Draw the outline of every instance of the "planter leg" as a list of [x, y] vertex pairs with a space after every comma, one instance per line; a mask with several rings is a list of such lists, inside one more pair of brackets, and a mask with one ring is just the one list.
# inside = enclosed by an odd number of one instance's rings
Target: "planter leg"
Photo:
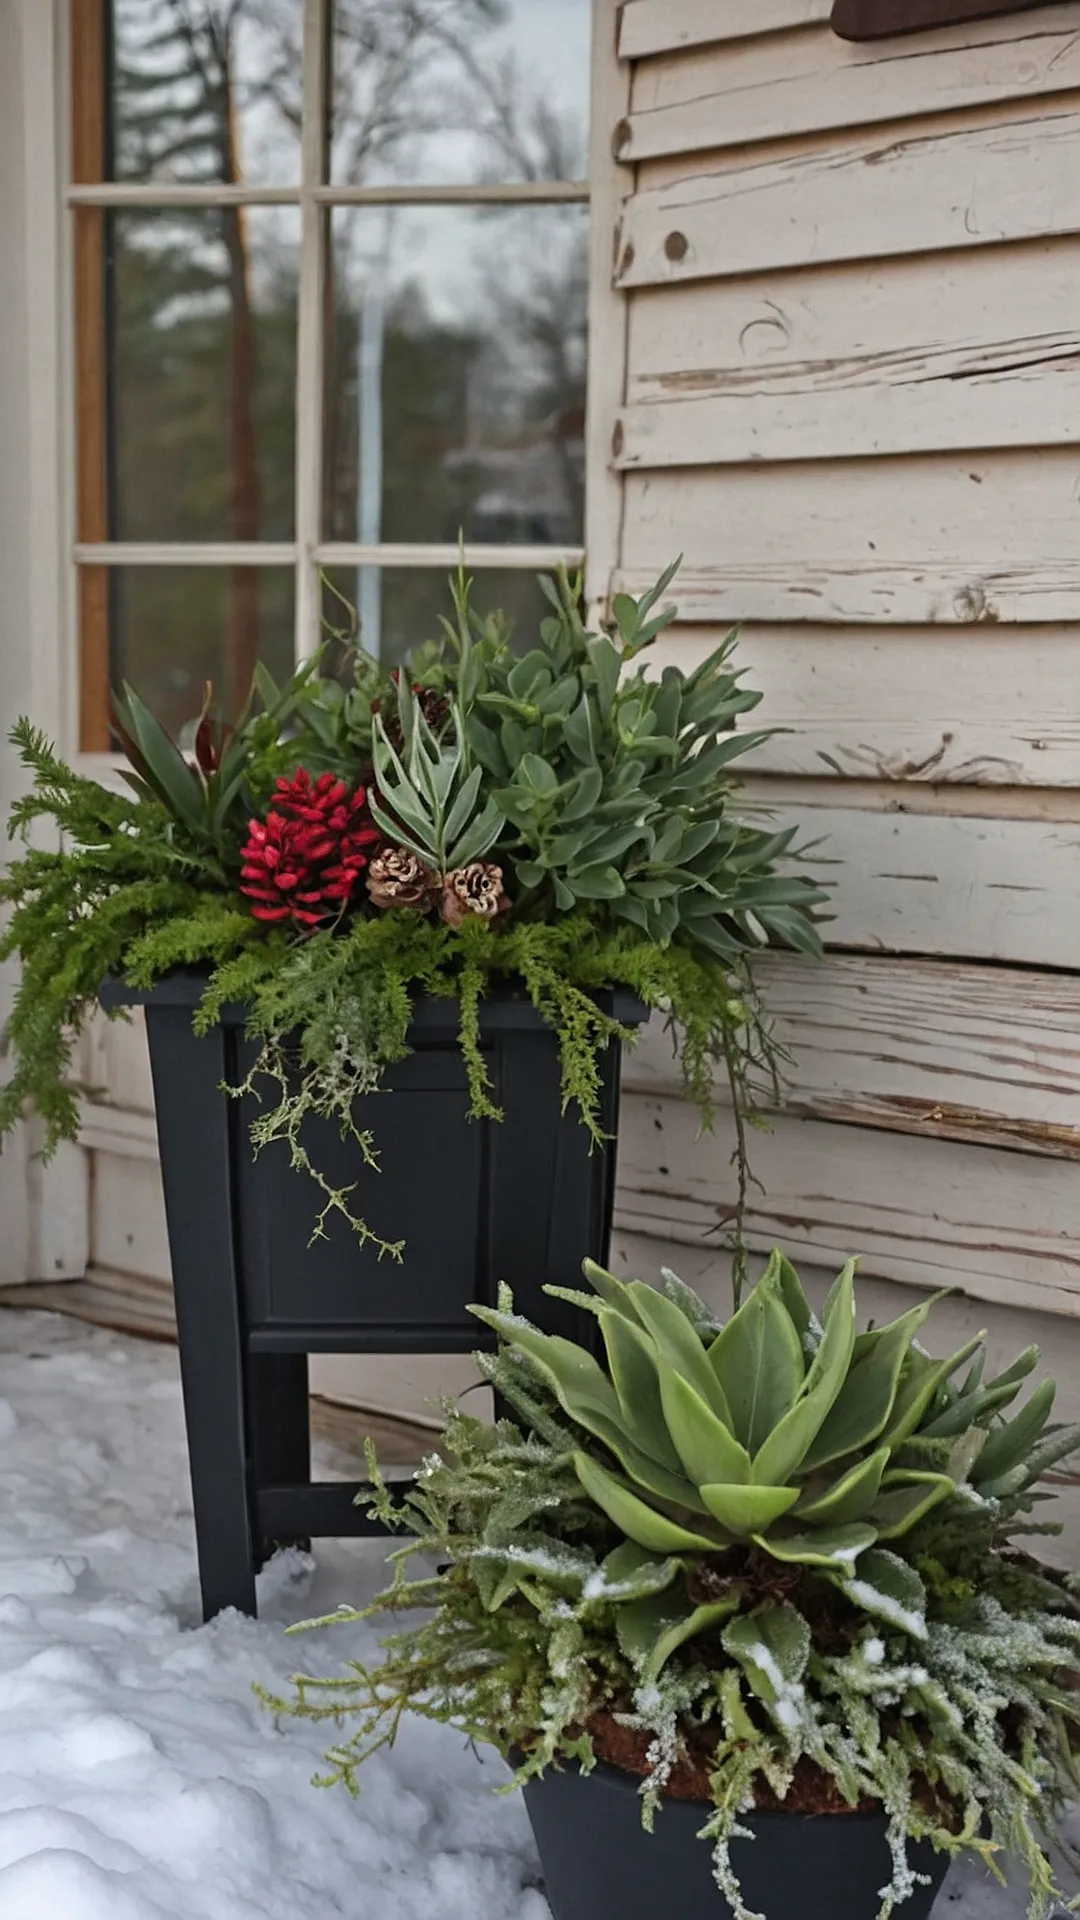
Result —
[[[308, 1355], [256, 1353], [248, 1356], [248, 1403], [250, 1444], [255, 1488], [307, 1485], [311, 1477], [311, 1463], [308, 1372]], [[259, 1565], [265, 1564], [277, 1548], [287, 1546], [309, 1550], [310, 1539], [295, 1536], [276, 1539], [260, 1538], [257, 1543]]]
[[257, 1611], [246, 1434], [244, 1341], [233, 1246], [230, 1113], [218, 1089], [229, 1076], [222, 1028], [192, 1044], [189, 1008], [169, 1006], [149, 1009], [148, 1019], [167, 1214], [204, 1620], [229, 1607], [253, 1616]]
[[181, 1361], [203, 1618], [207, 1621], [229, 1607], [254, 1617], [257, 1612], [255, 1578], [257, 1566], [252, 1535], [247, 1467], [243, 1442], [244, 1424], [242, 1373], [219, 1354], [216, 1368], [206, 1340], [189, 1344], [186, 1354], [181, 1334]]

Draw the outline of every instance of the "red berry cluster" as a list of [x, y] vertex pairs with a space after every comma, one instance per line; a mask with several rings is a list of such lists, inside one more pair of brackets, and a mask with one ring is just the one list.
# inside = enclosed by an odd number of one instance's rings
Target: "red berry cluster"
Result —
[[372, 849], [381, 837], [368, 812], [366, 789], [362, 785], [350, 793], [345, 783], [327, 771], [314, 780], [303, 767], [291, 779], [279, 778], [266, 821], [252, 819], [243, 853], [241, 890], [252, 903], [253, 917], [266, 922], [289, 922], [307, 930], [338, 916], [349, 906]]

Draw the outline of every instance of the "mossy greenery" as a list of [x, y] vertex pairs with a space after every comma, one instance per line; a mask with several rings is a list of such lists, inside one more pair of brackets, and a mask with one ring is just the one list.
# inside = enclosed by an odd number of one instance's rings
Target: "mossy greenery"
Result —
[[[1031, 1920], [1043, 1920], [1059, 1895], [1050, 1861], [1055, 1815], [1080, 1789], [1080, 1611], [1071, 1584], [1020, 1551], [1019, 1536], [1057, 1530], [1034, 1519], [1045, 1471], [1080, 1445], [1080, 1431], [1052, 1424], [1053, 1383], [1045, 1382], [1010, 1414], [1039, 1358], [1031, 1349], [996, 1378], [985, 1378], [985, 1335], [942, 1362], [930, 1359], [915, 1337], [926, 1311], [857, 1335], [851, 1267], [841, 1275], [819, 1323], [791, 1266], [780, 1255], [724, 1328], [673, 1274], [657, 1290], [590, 1269], [607, 1362], [533, 1330], [502, 1300], [502, 1348], [477, 1362], [518, 1417], [487, 1426], [451, 1405], [444, 1442], [417, 1474], [400, 1507], [376, 1476], [376, 1511], [411, 1533], [391, 1585], [362, 1614], [346, 1608], [313, 1627], [371, 1618], [387, 1623], [383, 1662], [328, 1681], [299, 1677], [295, 1699], [269, 1701], [276, 1711], [357, 1726], [329, 1752], [324, 1780], [358, 1790], [357, 1772], [412, 1711], [515, 1756], [519, 1783], [553, 1766], [638, 1761], [645, 1826], [662, 1819], [665, 1790], [677, 1768], [697, 1774], [718, 1884], [737, 1920], [749, 1920], [730, 1852], [747, 1807], [793, 1804], [797, 1812], [879, 1806], [887, 1812], [894, 1870], [879, 1913], [886, 1920], [914, 1888], [907, 1842], [924, 1838], [949, 1855], [973, 1851], [997, 1874], [1009, 1854], [1029, 1871]], [[777, 1488], [790, 1492], [786, 1514], [768, 1518]]]
[[13, 1067], [0, 1099], [0, 1131], [31, 1101], [44, 1121], [46, 1152], [76, 1132], [79, 1101], [67, 1075], [73, 1033], [109, 975], [145, 989], [178, 968], [207, 975], [195, 1028], [206, 1031], [226, 1002], [243, 1002], [261, 1052], [246, 1088], [260, 1094], [255, 1145], [281, 1137], [322, 1189], [316, 1232], [337, 1211], [368, 1239], [362, 1195], [327, 1184], [305, 1148], [305, 1122], [312, 1114], [334, 1119], [374, 1166], [378, 1148], [354, 1123], [354, 1104], [407, 1049], [410, 1011], [418, 994], [455, 998], [474, 1116], [498, 1113], [479, 1041], [480, 1002], [507, 982], [524, 990], [558, 1035], [565, 1097], [598, 1138], [601, 1056], [621, 1030], [595, 996], [626, 986], [671, 1023], [688, 1088], [709, 1121], [715, 1071], [726, 1070], [734, 1090], [741, 1139], [777, 1061], [748, 971], [751, 955], [773, 941], [816, 952], [822, 892], [800, 867], [792, 833], [742, 818], [734, 803], [733, 763], [762, 737], [737, 726], [760, 698], [742, 686], [730, 639], [692, 671], [646, 672], [646, 655], [674, 613], [656, 611], [671, 574], [638, 601], [617, 597], [615, 637], [588, 632], [580, 616], [580, 581], [543, 581], [551, 610], [529, 652], [511, 647], [505, 621], [475, 616], [463, 574], [452, 583], [453, 618], [407, 670], [392, 676], [340, 637], [282, 688], [260, 667], [246, 711], [228, 728], [203, 711], [190, 758], [178, 750], [129, 688], [116, 701], [116, 727], [131, 761], [128, 797], [73, 772], [26, 719], [12, 734], [33, 785], [10, 819], [27, 844], [0, 881], [0, 900], [11, 908], [0, 955], [21, 959], [21, 981], [6, 1036]]

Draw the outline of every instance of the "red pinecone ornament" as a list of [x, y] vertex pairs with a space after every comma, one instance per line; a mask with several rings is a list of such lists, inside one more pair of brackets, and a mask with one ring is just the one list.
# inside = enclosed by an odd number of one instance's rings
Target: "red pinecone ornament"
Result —
[[351, 903], [369, 858], [369, 852], [382, 838], [370, 817], [363, 785], [352, 791], [331, 773], [322, 773], [315, 782], [303, 767], [291, 779], [279, 778], [265, 821], [251, 820], [242, 858], [241, 891], [252, 903], [252, 916], [264, 922], [290, 922], [301, 929], [311, 929], [341, 915]]

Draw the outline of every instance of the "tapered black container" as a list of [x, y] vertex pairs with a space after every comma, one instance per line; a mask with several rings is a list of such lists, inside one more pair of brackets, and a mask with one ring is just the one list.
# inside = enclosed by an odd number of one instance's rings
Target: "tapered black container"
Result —
[[[682, 1920], [730, 1920], [731, 1909], [712, 1875], [712, 1847], [699, 1836], [711, 1810], [702, 1804], [666, 1801], [650, 1835], [641, 1827], [640, 1781], [602, 1764], [588, 1777], [571, 1768], [549, 1772], [525, 1787], [525, 1798], [539, 1852], [553, 1920]], [[732, 1858], [747, 1909], [769, 1920], [876, 1920], [893, 1869], [883, 1813], [811, 1816], [769, 1811], [740, 1817], [755, 1838], [732, 1842]], [[925, 1843], [909, 1846], [910, 1865], [931, 1884], [917, 1887], [898, 1912], [906, 1920], [928, 1920], [947, 1871], [947, 1860]]]
[[[542, 1292], [548, 1282], [573, 1285], [585, 1254], [606, 1261], [610, 1237], [621, 1059], [614, 1044], [604, 1062], [603, 1125], [613, 1144], [590, 1151], [590, 1135], [575, 1113], [562, 1114], [556, 1037], [525, 996], [506, 989], [482, 1006], [481, 1041], [502, 1123], [470, 1120], [455, 1001], [423, 1001], [416, 1006], [409, 1057], [388, 1070], [383, 1091], [357, 1102], [356, 1123], [374, 1134], [381, 1169], [374, 1173], [332, 1123], [312, 1121], [302, 1137], [312, 1160], [336, 1187], [355, 1183], [354, 1208], [384, 1240], [406, 1242], [401, 1264], [360, 1243], [344, 1218], [332, 1215], [323, 1238], [310, 1244], [322, 1197], [310, 1176], [293, 1170], [283, 1142], [253, 1154], [248, 1128], [256, 1105], [222, 1090], [243, 1081], [255, 1058], [240, 1006], [226, 1008], [213, 1033], [197, 1039], [191, 1022], [205, 979], [177, 973], [146, 994], [110, 981], [100, 994], [106, 1008], [142, 1003], [146, 1010], [175, 1296], [204, 1610], [207, 1618], [227, 1605], [255, 1612], [255, 1571], [276, 1542], [379, 1530], [355, 1503], [355, 1484], [311, 1484], [307, 1392], [308, 1353], [468, 1353], [491, 1342], [468, 1303], [494, 1304], [499, 1282], [511, 1282], [520, 1311], [550, 1330], [587, 1338], [593, 1322]], [[627, 1024], [641, 1023], [647, 1011], [631, 994], [615, 992], [600, 1002]]]

